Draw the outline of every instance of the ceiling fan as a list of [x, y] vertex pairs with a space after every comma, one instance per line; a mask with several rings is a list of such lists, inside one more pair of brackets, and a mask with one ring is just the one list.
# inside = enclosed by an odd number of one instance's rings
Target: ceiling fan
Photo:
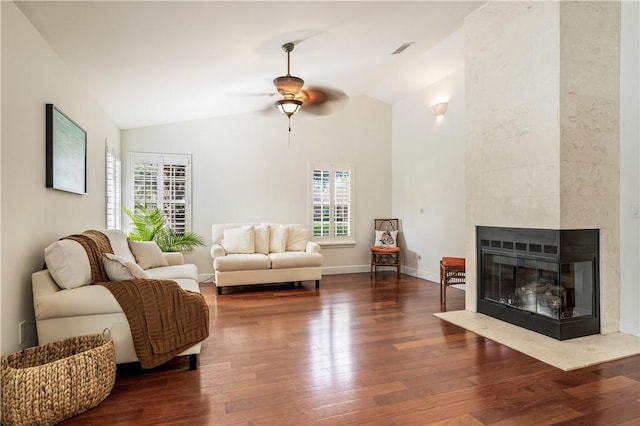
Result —
[[318, 115], [325, 115], [333, 111], [328, 104], [346, 99], [346, 94], [339, 90], [322, 87], [304, 87], [304, 80], [298, 77], [291, 75], [290, 68], [290, 55], [294, 48], [295, 44], [291, 42], [282, 45], [282, 49], [287, 53], [287, 75], [276, 77], [273, 81], [278, 93], [283, 98], [276, 101], [275, 105], [280, 112], [284, 114], [289, 118], [301, 109], [307, 112]]

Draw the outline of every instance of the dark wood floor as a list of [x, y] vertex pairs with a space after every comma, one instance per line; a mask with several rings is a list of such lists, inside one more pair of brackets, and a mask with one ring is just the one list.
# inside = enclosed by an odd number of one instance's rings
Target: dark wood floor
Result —
[[[311, 281], [300, 288], [289, 286], [255, 287], [217, 296], [212, 283], [200, 284], [211, 309], [211, 336], [204, 342], [198, 371], [188, 371], [188, 359], [178, 359], [154, 370], [143, 371], [131, 366], [119, 366], [117, 380], [111, 395], [97, 407], [61, 424], [70, 425], [409, 425], [440, 424], [481, 425], [536, 425], [559, 424], [592, 425], [640, 425], [640, 355], [566, 373], [522, 354], [434, 317], [432, 313], [442, 311], [437, 284], [406, 276], [396, 279], [394, 272], [382, 272], [373, 283], [367, 274], [325, 276], [317, 293]], [[449, 288], [447, 310], [463, 309], [464, 292]]]

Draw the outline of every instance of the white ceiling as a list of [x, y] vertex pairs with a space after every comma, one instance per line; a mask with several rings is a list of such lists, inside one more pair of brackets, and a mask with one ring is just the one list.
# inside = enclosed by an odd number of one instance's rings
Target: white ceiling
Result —
[[[197, 2], [113, 1], [32, 2], [20, 0], [17, 5], [50, 45], [84, 84], [120, 128], [132, 128], [263, 109], [272, 104], [273, 78], [286, 73], [286, 55], [281, 49], [282, 44], [293, 41], [297, 44], [291, 55], [291, 74], [301, 77], [311, 86], [326, 86], [341, 90], [350, 96], [367, 95], [391, 103], [450, 74], [463, 60], [462, 43], [437, 44], [462, 26], [464, 18], [484, 2], [442, 1], [384, 1], [380, 2], [298, 1], [201, 1]], [[390, 54], [405, 41], [414, 43], [400, 55]]]

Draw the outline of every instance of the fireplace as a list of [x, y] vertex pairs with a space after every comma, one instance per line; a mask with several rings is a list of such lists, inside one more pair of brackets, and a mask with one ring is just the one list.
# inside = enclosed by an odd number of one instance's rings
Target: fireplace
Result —
[[477, 311], [496, 318], [560, 340], [600, 333], [599, 301], [599, 229], [559, 230], [491, 227], [478, 226], [476, 230], [477, 236], [478, 276], [478, 296]]

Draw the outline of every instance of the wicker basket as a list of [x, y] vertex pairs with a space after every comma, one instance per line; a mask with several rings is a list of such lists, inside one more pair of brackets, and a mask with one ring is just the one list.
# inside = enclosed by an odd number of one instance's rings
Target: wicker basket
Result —
[[48, 425], [56, 423], [94, 407], [104, 400], [113, 388], [115, 380], [115, 356], [113, 343], [107, 333], [68, 338], [62, 341], [34, 347], [1, 358], [2, 414], [2, 425]]

